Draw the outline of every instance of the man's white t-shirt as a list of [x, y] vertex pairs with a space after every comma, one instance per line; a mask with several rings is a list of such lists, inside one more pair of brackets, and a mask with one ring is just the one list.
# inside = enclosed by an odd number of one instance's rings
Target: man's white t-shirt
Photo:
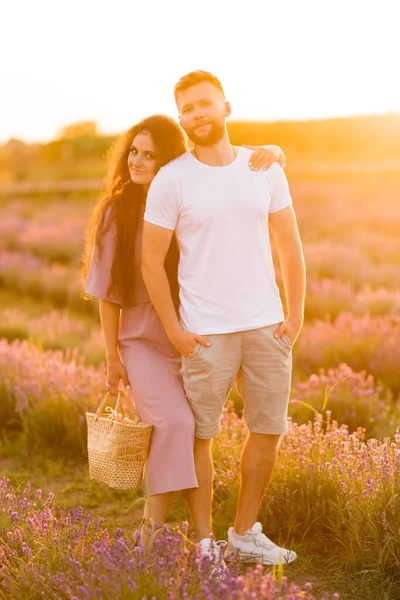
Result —
[[178, 274], [180, 289], [180, 315], [182, 328], [200, 334], [220, 334], [256, 329], [282, 321], [284, 317], [273, 265], [268, 228], [269, 214], [288, 207], [292, 202], [286, 177], [280, 166], [275, 163], [266, 171], [251, 171], [248, 165], [252, 150], [239, 147], [237, 157], [230, 165], [213, 167], [200, 162], [189, 151], [160, 169], [149, 189], [144, 218], [147, 222], [175, 231], [180, 251]]

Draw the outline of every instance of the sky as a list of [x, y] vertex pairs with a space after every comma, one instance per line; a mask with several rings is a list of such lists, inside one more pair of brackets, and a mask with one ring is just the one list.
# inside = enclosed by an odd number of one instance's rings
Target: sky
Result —
[[65, 125], [87, 120], [96, 121], [102, 133], [117, 133], [128, 128], [140, 119], [156, 112], [178, 117], [173, 97], [173, 87], [179, 77], [195, 69], [210, 70], [220, 78], [233, 111], [231, 119], [266, 120], [316, 119], [336, 116], [400, 112], [398, 9], [400, 0], [273, 0], [112, 0], [70, 0], [62, 3], [51, 0], [13, 0], [2, 5], [0, 30], [0, 143], [12, 137], [30, 141], [47, 141], [57, 136]]

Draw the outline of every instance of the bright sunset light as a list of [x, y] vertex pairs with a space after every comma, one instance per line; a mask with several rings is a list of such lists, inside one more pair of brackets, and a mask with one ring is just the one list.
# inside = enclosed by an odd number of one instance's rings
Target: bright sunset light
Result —
[[96, 120], [101, 131], [114, 133], [128, 127], [137, 119], [155, 112], [176, 115], [172, 92], [175, 81], [188, 71], [198, 68], [212, 71], [221, 79], [233, 108], [233, 119], [285, 120], [400, 111], [400, 93], [396, 74], [400, 52], [396, 1], [384, 0], [380, 3], [340, 0], [336, 2], [259, 0], [247, 4], [207, 0], [194, 4], [178, 0], [143, 2], [120, 0], [110, 3], [73, 0], [63, 5], [47, 0], [16, 0], [3, 9], [3, 25], [0, 44], [3, 59], [0, 69], [0, 82], [2, 106], [0, 121], [0, 142], [15, 137], [30, 141], [51, 139], [68, 123], [84, 120]]

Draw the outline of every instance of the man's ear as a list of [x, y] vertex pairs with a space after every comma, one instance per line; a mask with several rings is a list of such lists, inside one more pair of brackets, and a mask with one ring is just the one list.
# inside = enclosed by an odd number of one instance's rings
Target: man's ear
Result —
[[230, 102], [226, 102], [226, 117], [229, 117], [231, 115], [232, 111], [231, 107]]

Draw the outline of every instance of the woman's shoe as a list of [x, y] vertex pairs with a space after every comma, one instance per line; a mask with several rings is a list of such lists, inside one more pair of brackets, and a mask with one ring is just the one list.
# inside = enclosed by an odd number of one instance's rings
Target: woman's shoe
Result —
[[227, 577], [229, 573], [229, 569], [225, 563], [223, 556], [223, 551], [220, 545], [226, 543], [225, 541], [221, 542], [216, 542], [211, 538], [204, 538], [199, 543], [201, 558], [209, 561], [210, 569], [210, 574], [214, 577], [221, 580]]

